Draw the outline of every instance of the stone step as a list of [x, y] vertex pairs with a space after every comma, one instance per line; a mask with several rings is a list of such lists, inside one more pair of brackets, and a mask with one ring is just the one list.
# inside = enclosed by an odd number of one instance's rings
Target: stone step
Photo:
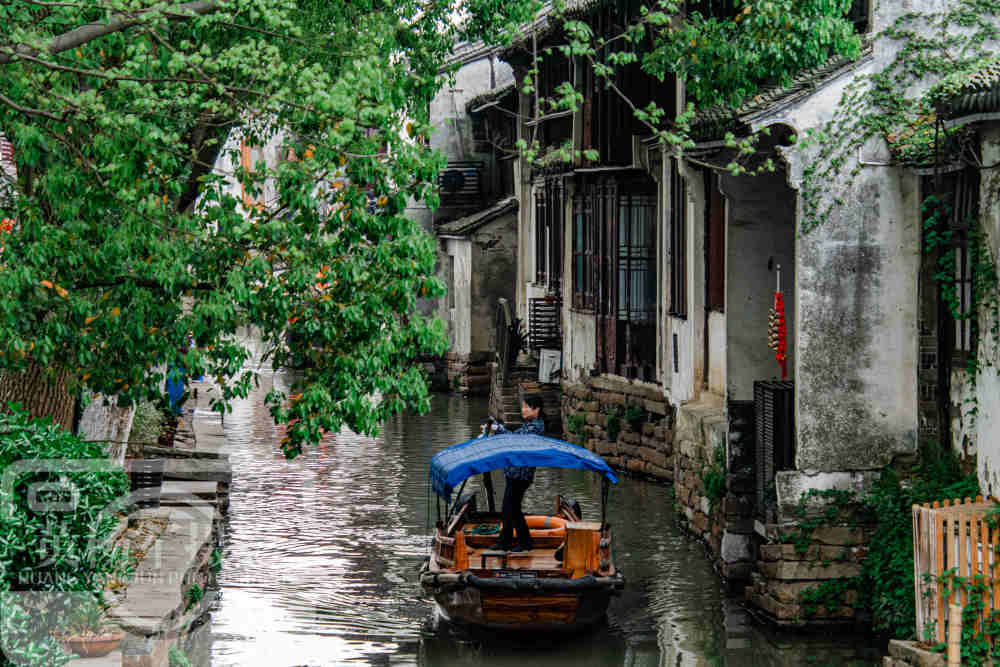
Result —
[[161, 490], [160, 503], [165, 506], [190, 505], [209, 505], [218, 503], [218, 483], [213, 481], [168, 481], [163, 483]]
[[168, 459], [165, 464], [164, 475], [164, 480], [178, 480], [232, 483], [232, 469], [228, 459], [179, 459]]

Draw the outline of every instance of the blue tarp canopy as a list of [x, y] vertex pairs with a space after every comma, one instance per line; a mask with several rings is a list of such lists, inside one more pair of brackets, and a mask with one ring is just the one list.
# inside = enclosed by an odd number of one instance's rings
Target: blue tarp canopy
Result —
[[433, 491], [446, 500], [450, 500], [451, 491], [470, 476], [509, 466], [520, 467], [546, 467], [583, 469], [603, 473], [611, 483], [617, 483], [617, 476], [601, 457], [588, 450], [560, 440], [532, 434], [505, 434], [489, 437], [482, 437], [449, 447], [435, 455], [430, 462], [430, 475]]

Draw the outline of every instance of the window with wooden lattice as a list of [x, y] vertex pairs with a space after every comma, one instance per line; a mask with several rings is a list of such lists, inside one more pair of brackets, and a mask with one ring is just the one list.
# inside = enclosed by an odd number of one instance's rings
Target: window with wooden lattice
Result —
[[559, 293], [561, 289], [562, 276], [563, 234], [563, 183], [561, 177], [546, 178], [543, 185], [535, 188], [535, 198], [536, 282], [547, 286], [550, 292]]
[[592, 308], [597, 318], [596, 356], [599, 371], [656, 382], [657, 253], [657, 208], [655, 184], [652, 179], [623, 171], [619, 176], [593, 177], [578, 184], [578, 195], [574, 199], [573, 239], [574, 247], [573, 288], [574, 306]]

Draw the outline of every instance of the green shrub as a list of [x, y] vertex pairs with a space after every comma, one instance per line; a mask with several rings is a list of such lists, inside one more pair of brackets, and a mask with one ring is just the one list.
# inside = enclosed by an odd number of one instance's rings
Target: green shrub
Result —
[[621, 418], [618, 412], [616, 411], [607, 416], [605, 429], [607, 433], [608, 440], [611, 442], [617, 441], [621, 428]]
[[630, 404], [626, 409], [624, 417], [629, 426], [630, 430], [635, 432], [639, 431], [645, 418], [645, 411], [641, 408]]
[[116, 526], [129, 489], [127, 474], [109, 462], [102, 443], [83, 441], [47, 419], [35, 419], [14, 403], [9, 414], [0, 414], [0, 586], [0, 591], [16, 593], [6, 599], [0, 665], [62, 666], [69, 658], [48, 632], [65, 628], [74, 607], [98, 601], [108, 579], [129, 577], [130, 565], [124, 553], [106, 543]]
[[209, 567], [213, 575], [217, 575], [221, 571], [222, 565], [222, 552], [216, 547], [212, 552]]
[[710, 511], [714, 509], [718, 502], [724, 498], [727, 491], [727, 473], [724, 447], [717, 446], [714, 452], [712, 464], [702, 469], [701, 478], [705, 494], [710, 503]]
[[185, 599], [187, 603], [185, 608], [185, 612], [193, 606], [199, 603], [204, 597], [204, 591], [199, 584], [194, 584], [189, 587], [185, 593]]
[[168, 653], [169, 667], [191, 667], [191, 663], [184, 651], [175, 645], [170, 647]]
[[974, 497], [980, 493], [976, 475], [963, 476], [953, 454], [934, 447], [923, 453], [921, 465], [914, 477], [903, 484], [894, 469], [886, 469], [873, 490], [863, 501], [877, 523], [862, 569], [860, 590], [864, 596], [859, 603], [871, 610], [873, 629], [900, 639], [913, 638], [915, 634], [912, 505], [949, 498]]

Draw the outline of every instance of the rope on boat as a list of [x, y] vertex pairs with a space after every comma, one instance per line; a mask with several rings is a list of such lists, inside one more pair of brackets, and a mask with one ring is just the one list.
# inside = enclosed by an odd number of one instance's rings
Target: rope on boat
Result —
[[463, 532], [468, 535], [490, 535], [499, 533], [501, 530], [501, 523], [495, 524], [478, 524], [472, 529], [467, 529]]

